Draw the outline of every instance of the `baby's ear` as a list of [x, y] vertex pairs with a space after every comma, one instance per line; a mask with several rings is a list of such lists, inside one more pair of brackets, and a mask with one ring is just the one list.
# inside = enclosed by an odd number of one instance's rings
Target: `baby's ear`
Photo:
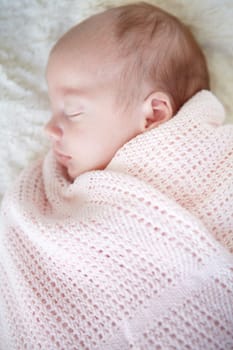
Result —
[[171, 102], [170, 98], [166, 93], [160, 92], [153, 92], [144, 100], [143, 105], [143, 118], [142, 125], [143, 131], [147, 131], [158, 126], [163, 123], [169, 120], [173, 115], [172, 105]]

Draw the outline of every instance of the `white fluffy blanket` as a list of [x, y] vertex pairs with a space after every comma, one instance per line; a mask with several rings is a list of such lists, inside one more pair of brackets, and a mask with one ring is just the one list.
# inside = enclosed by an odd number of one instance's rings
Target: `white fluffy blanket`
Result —
[[[49, 117], [49, 110], [44, 75], [46, 62], [50, 48], [61, 35], [73, 25], [90, 15], [112, 5], [126, 4], [133, 0], [32, 0], [8, 1], [0, 0], [0, 7], [0, 116], [0, 128], [1, 132], [0, 143], [0, 200], [2, 195], [19, 173], [22, 168], [47, 150], [47, 143], [42, 130], [43, 125]], [[150, 0], [151, 3], [156, 4], [175, 14], [187, 23], [191, 28], [203, 48], [208, 60], [211, 76], [211, 85], [213, 90], [223, 103], [226, 109], [228, 121], [233, 121], [233, 65], [233, 28], [232, 24], [233, 12], [233, 0]]]
[[2, 216], [2, 230], [0, 241], [0, 348], [9, 350], [20, 349], [91, 349], [123, 350], [186, 349], [220, 349], [229, 350], [233, 348], [233, 181], [233, 126], [220, 126], [224, 118], [223, 107], [210, 92], [204, 91], [189, 100], [172, 120], [151, 131], [138, 136], [120, 149], [106, 170], [83, 174], [72, 183], [67, 180], [63, 169], [55, 160], [51, 152], [42, 160], [37, 161], [23, 172], [13, 188], [3, 200]]

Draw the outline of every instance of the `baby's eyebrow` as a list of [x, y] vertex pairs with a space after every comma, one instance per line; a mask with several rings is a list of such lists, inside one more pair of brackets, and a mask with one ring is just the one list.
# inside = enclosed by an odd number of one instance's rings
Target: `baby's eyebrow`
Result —
[[67, 95], [73, 95], [77, 96], [77, 95], [81, 96], [85, 94], [85, 90], [78, 87], [63, 87], [63, 89], [62, 89], [66, 96]]
[[74, 88], [67, 88], [62, 91], [62, 95], [64, 96], [64, 106], [68, 107], [66, 108], [72, 107], [72, 109], [75, 105], [75, 107], [79, 107], [83, 105], [85, 97], [84, 91], [79, 89]]

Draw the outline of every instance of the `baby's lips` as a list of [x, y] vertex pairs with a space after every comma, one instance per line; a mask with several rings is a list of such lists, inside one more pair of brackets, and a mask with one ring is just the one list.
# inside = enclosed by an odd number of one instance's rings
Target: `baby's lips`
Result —
[[57, 161], [61, 164], [65, 166], [67, 166], [69, 162], [72, 158], [72, 157], [59, 152], [58, 151], [54, 149], [53, 152], [54, 150], [54, 154]]

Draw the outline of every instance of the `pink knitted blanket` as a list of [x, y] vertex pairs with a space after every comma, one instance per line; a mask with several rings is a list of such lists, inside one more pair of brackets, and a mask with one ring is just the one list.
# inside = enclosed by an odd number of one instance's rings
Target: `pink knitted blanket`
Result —
[[98, 349], [118, 350], [191, 349], [233, 349], [233, 130], [233, 126], [221, 125], [224, 118], [223, 107], [210, 92], [202, 91], [188, 101], [173, 119], [156, 129], [138, 136], [120, 149], [106, 169], [83, 174], [71, 184], [65, 177], [64, 170], [55, 160], [50, 151], [44, 160], [39, 160], [23, 172], [11, 191], [5, 196], [2, 206], [0, 245], [0, 350], [23, 349], [63, 350]]

